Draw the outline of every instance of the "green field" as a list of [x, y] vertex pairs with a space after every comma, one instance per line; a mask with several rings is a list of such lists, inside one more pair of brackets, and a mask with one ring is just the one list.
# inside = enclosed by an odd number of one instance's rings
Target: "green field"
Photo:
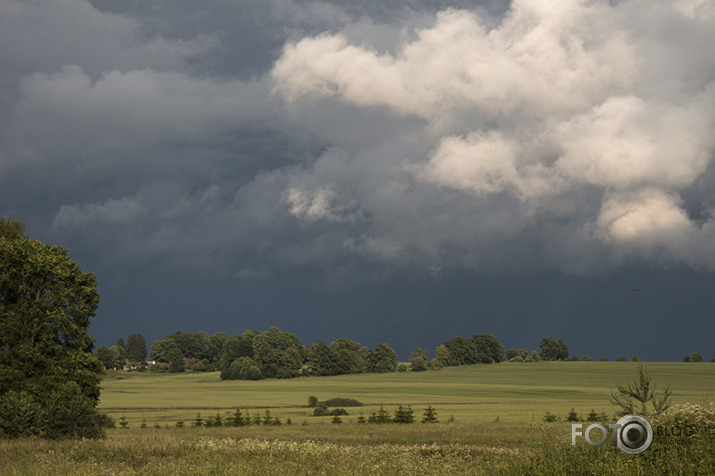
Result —
[[[646, 365], [658, 389], [671, 385], [675, 409], [654, 422], [662, 427], [680, 422], [697, 423], [697, 433], [671, 441], [658, 437], [644, 453], [629, 456], [612, 444], [589, 446], [582, 437], [575, 446], [571, 445], [571, 424], [564, 419], [571, 407], [584, 416], [593, 409], [612, 418], [616, 409], [610, 402], [610, 392], [618, 382], [632, 382], [637, 372], [634, 363], [574, 362], [542, 362], [517, 364], [475, 365], [433, 371], [252, 381], [220, 381], [217, 373], [162, 374], [131, 372], [111, 372], [104, 380], [100, 408], [118, 420], [125, 417], [129, 427], [109, 429], [106, 440], [57, 441], [34, 439], [0, 439], [0, 475], [182, 475], [433, 475], [543, 475], [602, 474], [606, 475], [715, 474], [715, 396], [715, 363], [650, 363]], [[375, 411], [382, 405], [392, 413], [397, 405], [412, 405], [418, 422], [427, 404], [437, 408], [439, 423], [387, 424], [357, 423], [357, 416]], [[224, 415], [237, 407], [253, 416], [269, 411], [284, 422], [280, 425], [191, 427], [190, 423], [199, 411], [205, 417]], [[335, 397], [352, 397], [365, 403], [366, 407], [350, 408], [341, 425], [330, 423], [331, 417], [312, 417], [306, 401], [311, 394], [323, 400]], [[549, 424], [542, 421], [546, 411], [559, 416], [559, 421]], [[175, 422], [184, 421], [186, 426], [178, 429]]]
[[[108, 375], [103, 382], [100, 408], [117, 419], [123, 416], [134, 426], [143, 420], [152, 425], [174, 424], [178, 420], [189, 422], [200, 411], [204, 417], [238, 408], [253, 414], [269, 409], [273, 415], [296, 422], [312, 422], [329, 421], [330, 417], [308, 417], [313, 409], [306, 408], [308, 397], [312, 394], [323, 400], [334, 397], [351, 397], [365, 403], [367, 407], [347, 409], [351, 415], [343, 419], [349, 422], [362, 412], [367, 415], [383, 404], [388, 410], [399, 404], [412, 405], [418, 415], [428, 404], [436, 407], [442, 420], [452, 416], [458, 421], [493, 421], [498, 417], [500, 421], [539, 421], [547, 411], [563, 417], [572, 407], [585, 416], [592, 409], [612, 415], [616, 408], [610, 403], [610, 393], [617, 382], [626, 383], [634, 380], [637, 364], [610, 362], [540, 362], [452, 367], [437, 371], [309, 377], [280, 380], [240, 381], [221, 381], [216, 373], [161, 374], [132, 372], [118, 372]], [[709, 401], [715, 398], [715, 366], [708, 363], [691, 364], [679, 363], [648, 363], [646, 367], [658, 390], [671, 385], [673, 403]]]

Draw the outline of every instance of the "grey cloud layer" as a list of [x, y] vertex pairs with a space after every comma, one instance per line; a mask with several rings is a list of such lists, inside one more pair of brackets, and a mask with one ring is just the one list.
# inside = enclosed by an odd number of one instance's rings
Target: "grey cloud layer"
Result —
[[708, 49], [715, 39], [715, 10], [705, 1], [608, 2], [515, 0], [502, 17], [503, 2], [486, 2], [478, 9], [444, 9], [438, 12], [431, 2], [420, 2], [412, 11], [390, 2], [220, 2], [202, 15], [191, 2], [140, 2], [133, 6], [80, 0], [23, 2], [0, 0], [0, 30], [3, 92], [0, 113], [0, 212], [21, 216], [26, 207], [40, 207], [52, 228], [45, 231], [59, 240], [81, 242], [107, 261], [226, 271], [247, 280], [267, 277], [273, 267], [312, 264], [340, 266], [351, 259], [435, 269], [466, 266], [477, 269], [553, 268], [581, 274], [601, 273], [631, 259], [715, 268], [713, 200], [708, 181], [713, 159], [715, 115], [715, 63]]

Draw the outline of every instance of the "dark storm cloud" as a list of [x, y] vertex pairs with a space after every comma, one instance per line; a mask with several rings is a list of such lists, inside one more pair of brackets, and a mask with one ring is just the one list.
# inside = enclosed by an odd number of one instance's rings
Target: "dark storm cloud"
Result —
[[[450, 333], [511, 332], [493, 316], [504, 314], [521, 323], [531, 308], [545, 324], [532, 332], [566, 329], [582, 346], [587, 344], [586, 324], [564, 325], [566, 314], [578, 312], [577, 300], [553, 291], [574, 279], [573, 294], [589, 302], [609, 277], [678, 271], [695, 281], [715, 267], [713, 177], [715, 62], [708, 52], [715, 35], [715, 11], [708, 1], [689, 0], [649, 2], [563, 1], [363, 1], [222, 0], [205, 5], [187, 1], [38, 0], [26, 2], [0, 0], [0, 212], [22, 218], [36, 238], [65, 244], [86, 268], [96, 269], [105, 288], [103, 312], [141, 323], [128, 296], [139, 296], [146, 311], [164, 316], [165, 305], [191, 276], [206, 297], [171, 307], [172, 321], [154, 327], [158, 335], [187, 326], [202, 307], [210, 309], [209, 330], [237, 331], [274, 324], [303, 327], [305, 340], [351, 335], [369, 341], [375, 325], [396, 346], [437, 344], [413, 341], [419, 334], [435, 336], [433, 316], [444, 308]], [[503, 305], [504, 293], [511, 293], [510, 278], [523, 287], [544, 280], [515, 304]], [[416, 323], [413, 337], [397, 332], [409, 320]], [[241, 317], [235, 319], [233, 295], [241, 295]], [[595, 319], [612, 304], [585, 313]], [[482, 308], [478, 324], [471, 325], [474, 308]], [[628, 313], [624, 304], [612, 319]], [[525, 334], [511, 336], [518, 347]]]

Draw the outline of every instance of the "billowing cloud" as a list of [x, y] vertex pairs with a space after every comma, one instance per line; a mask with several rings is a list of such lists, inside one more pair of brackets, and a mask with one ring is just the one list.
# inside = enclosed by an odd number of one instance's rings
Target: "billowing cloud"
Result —
[[683, 209], [679, 199], [675, 196], [667, 194], [657, 189], [647, 189], [636, 192], [611, 194], [604, 199], [596, 224], [596, 232], [604, 241], [616, 244], [630, 253], [643, 257], [658, 259], [659, 254], [667, 258], [673, 256], [689, 261], [686, 255], [678, 256], [683, 250], [691, 250], [697, 230]]
[[[707, 179], [714, 152], [715, 97], [713, 59], [691, 46], [715, 37], [715, 23], [705, 2], [659, 2], [647, 16], [635, 2], [552, 2], [516, 0], [500, 22], [493, 24], [472, 11], [451, 9], [437, 13], [433, 25], [404, 31], [398, 43], [386, 50], [351, 41], [352, 31], [318, 35], [287, 44], [273, 70], [274, 92], [300, 111], [308, 111], [307, 104], [330, 100], [363, 110], [422, 119], [415, 148], [400, 147], [401, 161], [370, 162], [386, 179], [368, 182], [364, 175], [352, 176], [358, 185], [331, 188], [331, 200], [340, 201], [342, 194], [358, 200], [371, 222], [359, 237], [351, 237], [352, 248], [392, 259], [421, 253], [431, 264], [443, 260], [479, 267], [502, 258], [506, 243], [519, 243], [516, 255], [564, 270], [602, 270], [604, 261], [616, 266], [627, 258], [715, 267], [715, 257], [705, 243], [711, 213], [692, 218], [681, 196]], [[394, 188], [404, 191], [401, 199], [416, 208], [399, 207], [375, 198], [390, 195]], [[353, 160], [366, 161], [378, 147], [368, 145]], [[563, 242], [561, 259], [551, 253], [549, 241]], [[677, 70], [664, 69], [670, 55], [680, 55]], [[373, 193], [360, 196], [361, 187], [368, 187]], [[698, 207], [707, 211], [710, 197]], [[394, 143], [404, 143], [406, 136], [399, 136]]]
[[592, 19], [609, 12], [603, 7], [593, 7], [574, 2], [543, 2], [522, 0], [513, 3], [512, 9], [498, 28], [490, 30], [478, 16], [466, 10], [447, 10], [438, 14], [434, 26], [416, 31], [416, 39], [401, 44], [396, 55], [380, 54], [368, 47], [351, 45], [345, 35], [322, 35], [287, 45], [272, 73], [277, 87], [288, 100], [319, 96], [333, 96], [361, 106], [383, 105], [403, 114], [412, 114], [431, 119], [460, 110], [477, 108], [487, 114], [546, 113], [577, 110], [615, 91], [624, 90], [633, 80], [637, 65], [633, 50], [624, 31], [609, 31], [607, 35], [589, 26]]
[[576, 116], [556, 126], [556, 140], [563, 149], [556, 166], [559, 172], [576, 181], [612, 188], [625, 189], [642, 186], [681, 187], [691, 185], [706, 169], [711, 157], [715, 139], [707, 132], [712, 130], [713, 122], [701, 105], [689, 106], [662, 103], [657, 100], [648, 101], [630, 96], [609, 98], [605, 103], [596, 106], [586, 114]]

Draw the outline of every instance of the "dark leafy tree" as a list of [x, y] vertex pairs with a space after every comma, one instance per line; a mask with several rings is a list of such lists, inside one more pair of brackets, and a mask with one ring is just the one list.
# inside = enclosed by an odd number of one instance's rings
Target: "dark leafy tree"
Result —
[[541, 354], [540, 356], [542, 360], [550, 361], [569, 360], [569, 355], [568, 348], [564, 341], [559, 339], [559, 340], [552, 338], [544, 338], [540, 344]]
[[124, 339], [120, 337], [118, 340], [116, 345], [120, 347], [125, 351], [126, 351], [126, 345]]
[[447, 365], [454, 366], [465, 365], [477, 363], [478, 360], [477, 351], [472, 342], [460, 336], [458, 336], [443, 343], [448, 352], [448, 358]]
[[0, 239], [15, 240], [25, 238], [25, 225], [19, 220], [13, 219], [12, 217], [4, 218], [0, 217]]
[[126, 348], [126, 357], [129, 362], [144, 362], [147, 356], [147, 352], [146, 343], [144, 337], [140, 334], [133, 334], [128, 337]]
[[703, 362], [703, 358], [702, 354], [698, 352], [693, 352], [695, 353], [691, 354], [690, 359], [691, 362]]
[[102, 346], [98, 346], [95, 351], [95, 355], [100, 362], [104, 365], [105, 369], [120, 369], [124, 366], [125, 360], [124, 353], [124, 349], [116, 345], [110, 347]]
[[243, 356], [237, 359], [232, 363], [228, 370], [226, 378], [231, 379], [254, 380], [259, 380], [263, 378], [261, 370], [251, 358]]
[[281, 331], [273, 325], [267, 332], [257, 333], [252, 342], [253, 346], [253, 357], [262, 374], [266, 378], [288, 378], [297, 376], [303, 364], [305, 351], [304, 346], [296, 336], [290, 333]]
[[342, 373], [348, 373], [343, 371], [348, 369], [341, 367], [338, 357], [331, 347], [319, 340], [309, 347], [307, 358], [307, 364], [309, 367], [311, 375], [322, 376], [336, 375]]
[[449, 365], [450, 357], [449, 351], [445, 345], [441, 343], [435, 350], [435, 357], [432, 362], [432, 367], [443, 367]]
[[193, 334], [193, 353], [186, 357], [202, 360], [210, 358], [210, 349], [211, 343], [209, 335], [204, 331], [198, 331]]
[[155, 361], [164, 363], [168, 363], [167, 355], [170, 350], [178, 347], [176, 343], [171, 339], [167, 336], [163, 338], [153, 342], [152, 347], [151, 345], [150, 359]]
[[[0, 417], [0, 425], [6, 433], [13, 434], [8, 412], [15, 405], [26, 401], [29, 414], [38, 406], [43, 409], [54, 408], [55, 402], [62, 401], [69, 395], [76, 400], [75, 404], [64, 409], [62, 422], [73, 421], [72, 425], [65, 427], [42, 424], [31, 431], [51, 437], [78, 436], [94, 437], [100, 435], [102, 418], [97, 409], [103, 365], [92, 353], [93, 339], [88, 333], [89, 319], [94, 315], [99, 301], [94, 274], [84, 272], [69, 257], [66, 249], [60, 246], [48, 245], [24, 237], [24, 225], [12, 219], [0, 219], [0, 406], [6, 410]], [[83, 411], [83, 415], [63, 417], [72, 411]]]
[[372, 371], [378, 373], [394, 372], [397, 368], [398, 360], [397, 355], [393, 349], [386, 343], [382, 343], [377, 345], [371, 357], [372, 363]]
[[418, 347], [413, 351], [409, 360], [411, 371], [424, 371], [428, 369], [429, 365], [429, 361], [427, 352], [422, 349]]
[[486, 333], [477, 335], [471, 337], [470, 340], [476, 351], [476, 356], [477, 362], [484, 363], [497, 363], [505, 360], [505, 351], [504, 346], [500, 343], [496, 337], [491, 334]]
[[229, 368], [233, 362], [242, 357], [248, 357], [252, 359], [253, 355], [252, 340], [252, 334], [247, 331], [243, 336], [239, 335], [228, 337], [224, 340], [223, 345], [219, 359], [219, 367], [222, 379], [231, 378], [228, 375]]
[[361, 346], [360, 344], [347, 338], [339, 338], [331, 343], [330, 348], [334, 353], [337, 359], [341, 374], [356, 374], [363, 373], [369, 370], [370, 364], [370, 357], [371, 351], [366, 347]]
[[211, 370], [221, 370], [220, 363], [223, 350], [229, 337], [227, 333], [223, 332], [220, 332], [213, 335], [209, 338], [207, 358]]
[[185, 372], [185, 363], [184, 356], [180, 349], [176, 348], [172, 348], [169, 352], [166, 357], [169, 362], [169, 372], [176, 373]]

